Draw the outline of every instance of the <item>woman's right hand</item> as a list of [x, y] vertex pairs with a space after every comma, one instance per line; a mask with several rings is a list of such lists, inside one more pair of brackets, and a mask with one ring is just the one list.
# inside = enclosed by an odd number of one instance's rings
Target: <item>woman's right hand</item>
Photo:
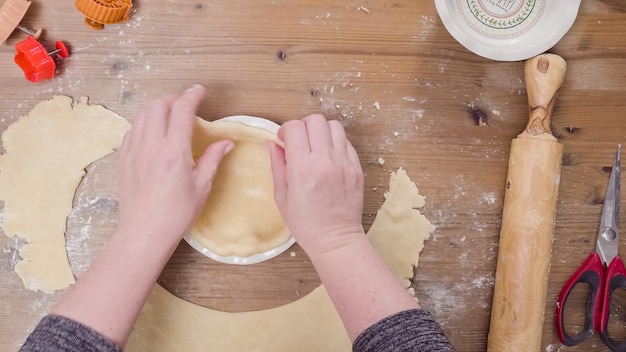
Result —
[[398, 312], [419, 308], [418, 304], [391, 272], [365, 236], [361, 222], [362, 215], [364, 178], [356, 151], [347, 139], [343, 127], [336, 121], [327, 121], [322, 115], [311, 115], [300, 121], [290, 121], [284, 124], [277, 135], [284, 143], [284, 149], [273, 143], [269, 144], [274, 178], [276, 203], [287, 225], [300, 245], [308, 254], [352, 341], [377, 322]]
[[312, 115], [300, 120], [287, 121], [279, 130], [278, 136], [284, 143], [284, 149], [273, 142], [268, 144], [274, 181], [275, 201], [288, 227], [298, 242], [309, 255], [329, 252], [350, 244], [353, 239], [361, 237], [364, 233], [361, 222], [362, 218], [364, 176], [357, 153], [346, 137], [343, 126], [336, 120], [328, 121], [321, 115]]

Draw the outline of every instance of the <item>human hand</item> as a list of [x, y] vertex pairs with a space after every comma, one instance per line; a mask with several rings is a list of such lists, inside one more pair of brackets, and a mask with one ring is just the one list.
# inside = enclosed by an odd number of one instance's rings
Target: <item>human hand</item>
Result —
[[132, 128], [125, 136], [120, 150], [119, 169], [119, 221], [118, 230], [152, 237], [163, 243], [175, 245], [194, 222], [202, 208], [210, 192], [213, 178], [222, 159], [235, 145], [230, 141], [220, 141], [209, 146], [201, 157], [194, 163], [191, 144], [196, 111], [205, 93], [203, 86], [195, 85], [180, 96], [169, 95], [153, 101], [135, 117]]
[[276, 203], [288, 227], [298, 242], [309, 255], [331, 251], [349, 243], [352, 239], [363, 235], [361, 220], [363, 204], [363, 174], [357, 153], [346, 137], [344, 129], [338, 121], [327, 121], [322, 115], [312, 115], [300, 120], [287, 121], [279, 130], [278, 136], [284, 143], [284, 149], [274, 143], [268, 143], [273, 173]]

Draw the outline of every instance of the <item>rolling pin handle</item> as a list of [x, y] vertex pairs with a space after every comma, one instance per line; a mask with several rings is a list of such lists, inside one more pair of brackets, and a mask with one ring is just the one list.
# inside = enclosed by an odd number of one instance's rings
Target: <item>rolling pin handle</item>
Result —
[[563, 83], [567, 66], [565, 60], [558, 55], [550, 54], [543, 54], [531, 59], [526, 62], [524, 67], [528, 98], [529, 112], [529, 120], [526, 128], [520, 137], [531, 136], [542, 136], [543, 138], [554, 139], [551, 130], [551, 119], [555, 101], [558, 91]]

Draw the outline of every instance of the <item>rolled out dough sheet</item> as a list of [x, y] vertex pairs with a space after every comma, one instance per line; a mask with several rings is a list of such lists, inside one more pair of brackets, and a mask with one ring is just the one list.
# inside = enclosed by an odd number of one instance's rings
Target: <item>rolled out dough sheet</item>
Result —
[[0, 156], [0, 197], [4, 202], [4, 221], [1, 228], [8, 237], [18, 236], [26, 242], [19, 253], [22, 260], [16, 264], [15, 270], [22, 280], [26, 288], [50, 293], [67, 287], [75, 282], [68, 260], [65, 245], [66, 218], [71, 212], [74, 193], [85, 173], [85, 168], [94, 161], [112, 152], [120, 145], [124, 134], [130, 126], [124, 118], [100, 106], [87, 104], [86, 98], [76, 102], [65, 96], [56, 96], [51, 100], [39, 102], [28, 115], [22, 117], [10, 126], [2, 135], [2, 142], [6, 152]]
[[[324, 287], [320, 286], [301, 299], [286, 305], [272, 309], [253, 312], [235, 313], [222, 312], [195, 305], [174, 296], [159, 285], [155, 285], [144, 307], [126, 348], [126, 352], [153, 351], [228, 351], [287, 352], [351, 351], [351, 343]], [[368, 234], [370, 240], [400, 281], [408, 288], [424, 241], [434, 229], [430, 222], [416, 209], [424, 205], [424, 198], [419, 195], [418, 189], [402, 169], [391, 175], [390, 190]]]
[[281, 143], [275, 134], [259, 128], [249, 126], [236, 122], [209, 122], [198, 118], [192, 141], [195, 160], [199, 157], [210, 144], [221, 140], [228, 139], [234, 141], [235, 147], [223, 160], [214, 179], [212, 190], [198, 219], [191, 230], [191, 235], [202, 245], [220, 256], [233, 256], [247, 257], [254, 254], [262, 253], [280, 246], [290, 238], [290, 233], [274, 201], [273, 180], [271, 172], [269, 155], [265, 149], [265, 142], [270, 141]]

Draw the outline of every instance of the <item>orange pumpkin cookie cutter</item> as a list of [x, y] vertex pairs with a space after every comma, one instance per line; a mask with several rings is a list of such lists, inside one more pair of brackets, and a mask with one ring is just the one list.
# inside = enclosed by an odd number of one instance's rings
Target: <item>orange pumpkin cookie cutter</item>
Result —
[[92, 29], [99, 30], [103, 28], [105, 24], [111, 24], [126, 20], [127, 20], [132, 8], [132, 0], [75, 0], [75, 7], [86, 17], [85, 20], [86, 25]]

